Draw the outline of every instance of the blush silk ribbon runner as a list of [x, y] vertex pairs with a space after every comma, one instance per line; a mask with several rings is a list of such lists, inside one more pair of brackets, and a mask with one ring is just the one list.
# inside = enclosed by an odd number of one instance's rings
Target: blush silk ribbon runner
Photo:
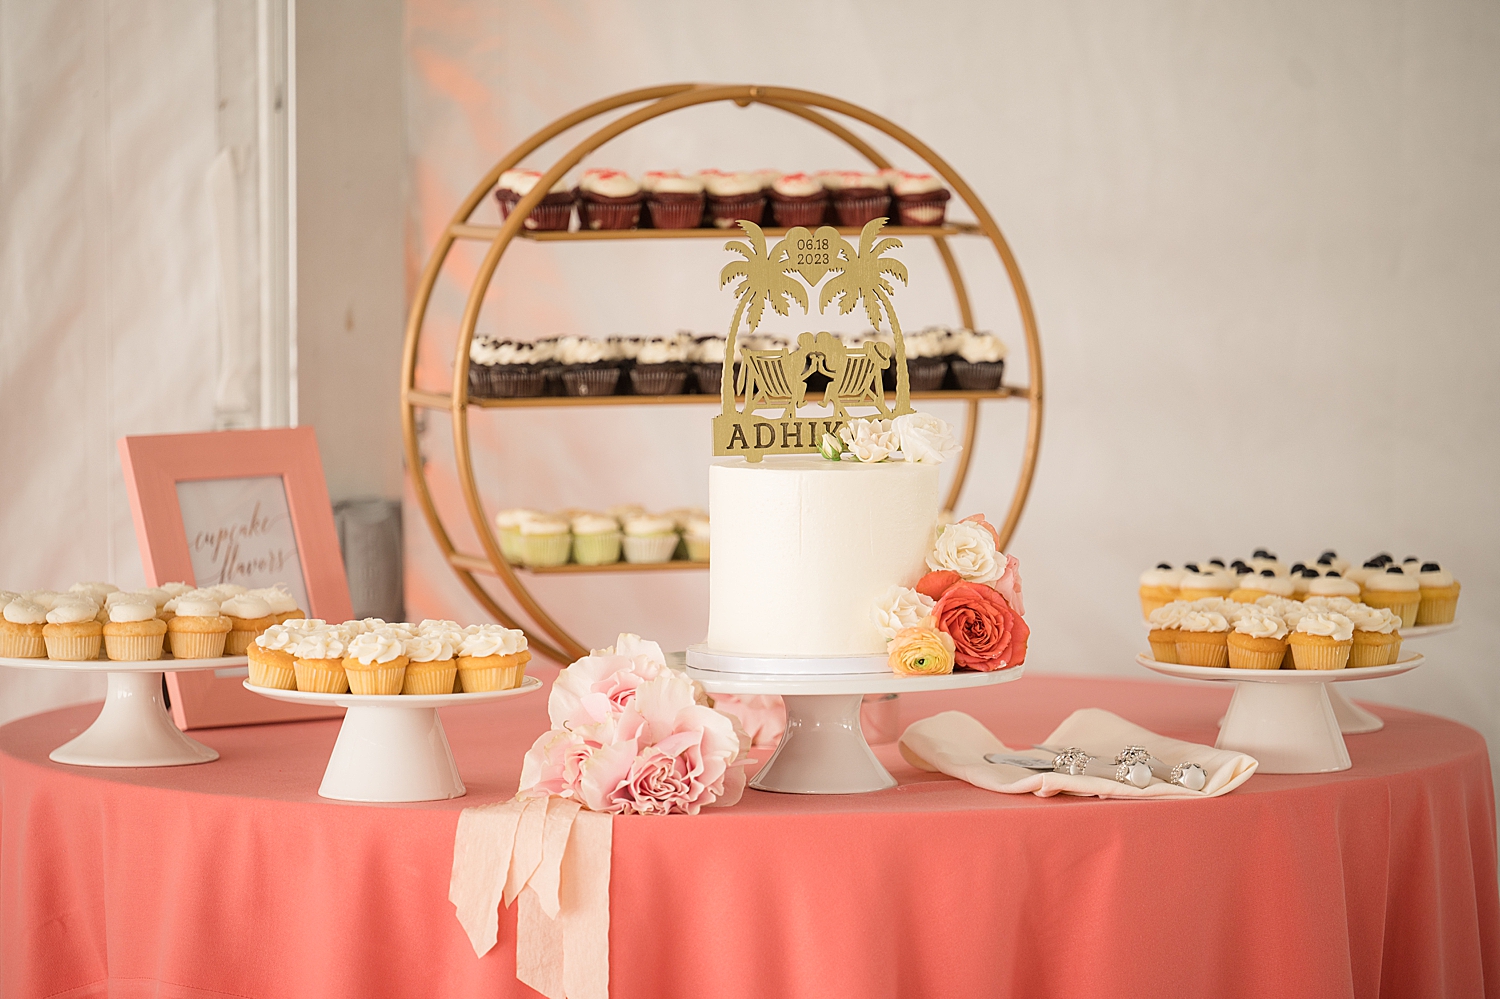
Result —
[[1030, 749], [1015, 750], [1006, 746], [976, 719], [959, 711], [944, 712], [912, 723], [902, 735], [899, 746], [902, 756], [917, 769], [943, 773], [985, 789], [1005, 793], [1031, 793], [1043, 797], [1061, 793], [1106, 798], [1205, 798], [1224, 794], [1243, 784], [1255, 771], [1259, 763], [1251, 756], [1160, 736], [1102, 709], [1075, 710], [1042, 744], [1055, 747], [1076, 747], [1111, 762], [1126, 745], [1140, 745], [1169, 766], [1192, 761], [1204, 768], [1208, 781], [1199, 792], [1156, 779], [1144, 789], [1102, 777], [1038, 771], [984, 761], [986, 753], [1039, 755]]
[[500, 903], [508, 907], [519, 898], [517, 913], [516, 972], [518, 980], [552, 999], [608, 999], [609, 969], [609, 894], [612, 834], [611, 816], [582, 809], [576, 801], [554, 798], [519, 800], [463, 809], [456, 832], [449, 898], [478, 957], [485, 954], [497, 944]]

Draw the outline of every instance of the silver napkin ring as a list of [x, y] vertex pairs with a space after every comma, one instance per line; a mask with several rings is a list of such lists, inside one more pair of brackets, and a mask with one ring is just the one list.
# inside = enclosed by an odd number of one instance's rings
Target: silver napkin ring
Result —
[[1184, 775], [1191, 771], [1196, 771], [1198, 775], [1202, 775], [1204, 770], [1197, 764], [1189, 762], [1183, 762], [1174, 766], [1171, 771], [1169, 779], [1171, 783], [1181, 786], [1187, 786], [1184, 781]]
[[1115, 758], [1117, 764], [1145, 763], [1149, 765], [1152, 760], [1152, 756], [1146, 748], [1138, 745], [1125, 746]]
[[1082, 748], [1072, 747], [1066, 747], [1055, 756], [1053, 769], [1057, 772], [1066, 773], [1070, 775], [1083, 775], [1091, 758]]

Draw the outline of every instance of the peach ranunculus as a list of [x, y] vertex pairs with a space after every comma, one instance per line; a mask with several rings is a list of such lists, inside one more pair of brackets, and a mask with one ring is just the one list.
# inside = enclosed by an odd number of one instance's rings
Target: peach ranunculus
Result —
[[888, 661], [892, 670], [898, 674], [910, 676], [943, 675], [953, 672], [955, 660], [955, 643], [949, 635], [932, 627], [924, 625], [899, 630], [888, 644]]
[[991, 671], [1022, 664], [1025, 658], [1029, 628], [1007, 600], [991, 586], [961, 581], [949, 588], [934, 607], [933, 616], [936, 627], [950, 635], [955, 645], [955, 657], [958, 665], [981, 671]]

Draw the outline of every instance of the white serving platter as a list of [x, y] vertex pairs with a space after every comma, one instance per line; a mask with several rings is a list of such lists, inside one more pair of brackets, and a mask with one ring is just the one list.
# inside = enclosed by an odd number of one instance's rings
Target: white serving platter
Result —
[[231, 671], [231, 675], [246, 668], [248, 660], [244, 655], [206, 659], [175, 659], [170, 657], [141, 661], [115, 661], [104, 659], [72, 661], [46, 659], [0, 658], [0, 665], [19, 668], [46, 669], [70, 672], [105, 672], [108, 676], [107, 693], [99, 715], [85, 731], [48, 755], [52, 761], [69, 765], [103, 767], [151, 767], [189, 765], [216, 761], [219, 753], [182, 733], [173, 722], [166, 708], [162, 679], [164, 673], [205, 670]]
[[319, 693], [263, 687], [244, 681], [246, 690], [272, 699], [297, 704], [343, 707], [347, 709], [318, 793], [329, 799], [363, 802], [408, 802], [457, 798], [467, 793], [436, 709], [485, 703], [533, 693], [543, 686], [539, 678], [527, 676], [517, 688], [498, 691], [428, 695], [371, 695]]
[[1333, 670], [1260, 670], [1208, 667], [1162, 663], [1143, 653], [1135, 658], [1140, 665], [1166, 675], [1195, 680], [1236, 684], [1234, 695], [1221, 725], [1216, 747], [1247, 753], [1259, 760], [1261, 773], [1316, 773], [1340, 771], [1352, 766], [1343, 737], [1344, 732], [1329, 696], [1329, 684], [1392, 676], [1415, 669], [1426, 661], [1421, 654], [1413, 654], [1391, 665]]

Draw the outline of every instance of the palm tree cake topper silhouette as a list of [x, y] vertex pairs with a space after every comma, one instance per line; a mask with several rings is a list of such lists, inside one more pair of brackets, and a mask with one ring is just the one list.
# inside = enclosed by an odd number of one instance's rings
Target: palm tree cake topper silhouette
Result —
[[[898, 238], [878, 236], [888, 220], [880, 217], [863, 226], [856, 249], [832, 226], [792, 228], [768, 250], [765, 233], [754, 222], [739, 221], [748, 241], [732, 240], [724, 248], [745, 258], [727, 263], [720, 272], [720, 288], [735, 280], [736, 305], [727, 339], [721, 387], [721, 413], [713, 419], [714, 453], [758, 462], [765, 454], [817, 453], [823, 434], [836, 436], [847, 419], [864, 416], [887, 419], [912, 412], [903, 337], [892, 301], [892, 278], [908, 283], [906, 265], [885, 254], [903, 245]], [[802, 332], [792, 348], [772, 350], [741, 349], [736, 363], [736, 342], [743, 326], [747, 335], [758, 327], [766, 306], [787, 317], [794, 302], [808, 312], [808, 293], [827, 277], [817, 300], [820, 314], [832, 303], [845, 316], [861, 304], [877, 334], [885, 322], [892, 333], [892, 345], [872, 338], [856, 349], [829, 332]], [[808, 400], [808, 384], [816, 375], [827, 379], [822, 399]], [[896, 393], [894, 406], [885, 397], [884, 372], [894, 366]], [[799, 413], [806, 406], [821, 406], [827, 413], [804, 417]]]

